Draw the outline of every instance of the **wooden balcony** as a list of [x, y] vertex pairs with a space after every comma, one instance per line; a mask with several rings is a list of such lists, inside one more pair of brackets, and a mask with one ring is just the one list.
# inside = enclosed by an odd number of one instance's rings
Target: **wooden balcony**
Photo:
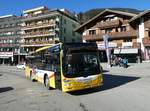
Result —
[[137, 36], [137, 31], [133, 30], [129, 31], [127, 31], [119, 32], [109, 33], [108, 35], [113, 38], [123, 38], [130, 37]]
[[120, 22], [120, 20], [118, 19], [116, 20], [111, 21], [101, 22], [97, 23], [97, 27], [102, 28], [100, 29], [107, 28], [115, 27], [119, 26]]
[[132, 48], [136, 48], [140, 49], [141, 47], [141, 43], [133, 42], [133, 44]]
[[146, 28], [150, 28], [150, 20], [149, 20], [144, 23], [145, 27]]
[[[116, 32], [112, 32], [107, 34], [110, 36], [110, 39], [118, 39], [132, 37], [136, 37], [137, 35], [137, 31], [135, 30], [133, 30], [131, 31]], [[100, 34], [94, 35], [89, 35], [83, 36], [83, 40], [91, 41], [102, 40], [103, 40], [103, 35], [106, 35], [101, 33]]]
[[144, 39], [143, 37], [143, 42], [144, 46], [150, 46], [150, 37], [145, 37]]

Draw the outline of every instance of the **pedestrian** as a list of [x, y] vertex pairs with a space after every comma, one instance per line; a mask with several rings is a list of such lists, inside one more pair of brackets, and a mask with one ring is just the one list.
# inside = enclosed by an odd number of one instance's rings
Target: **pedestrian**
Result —
[[128, 67], [128, 59], [124, 58], [122, 61], [123, 63], [123, 67], [126, 68]]

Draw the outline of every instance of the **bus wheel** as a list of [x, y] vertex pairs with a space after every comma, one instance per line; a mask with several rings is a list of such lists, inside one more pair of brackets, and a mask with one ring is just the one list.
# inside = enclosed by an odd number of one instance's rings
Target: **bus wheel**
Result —
[[30, 80], [33, 82], [34, 81], [32, 72], [30, 72]]
[[49, 83], [49, 79], [47, 75], [44, 77], [44, 82], [45, 86], [49, 91], [50, 88]]

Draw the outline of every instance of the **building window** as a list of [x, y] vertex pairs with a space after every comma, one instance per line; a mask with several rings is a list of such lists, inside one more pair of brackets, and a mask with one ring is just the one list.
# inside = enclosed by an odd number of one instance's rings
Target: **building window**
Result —
[[121, 29], [121, 32], [126, 31], [126, 26], [122, 26], [120, 29]]
[[101, 30], [101, 31], [104, 35], [105, 31], [105, 30]]
[[75, 23], [74, 25], [73, 23], [72, 26], [75, 30], [76, 26]]
[[116, 32], [118, 32], [118, 28], [116, 28]]
[[64, 33], [66, 33], [66, 28], [64, 28]]
[[124, 39], [123, 42], [132, 42], [132, 39]]
[[64, 20], [64, 24], [67, 24], [67, 22], [65, 18]]
[[107, 29], [106, 28], [105, 33], [109, 33], [112, 32], [112, 29]]
[[75, 42], [75, 39], [72, 39], [72, 42]]
[[89, 30], [89, 35], [96, 35], [96, 30]]
[[73, 30], [72, 32], [72, 36], [75, 36], [75, 32]]
[[7, 28], [10, 26], [7, 24], [5, 24], [4, 27]]

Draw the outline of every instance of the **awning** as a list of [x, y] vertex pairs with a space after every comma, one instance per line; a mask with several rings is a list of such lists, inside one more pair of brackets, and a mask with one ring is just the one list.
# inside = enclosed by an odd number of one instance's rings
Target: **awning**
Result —
[[138, 54], [138, 49], [136, 48], [132, 48], [124, 49], [126, 48], [122, 49], [121, 48], [119, 49], [114, 49], [114, 54]]

